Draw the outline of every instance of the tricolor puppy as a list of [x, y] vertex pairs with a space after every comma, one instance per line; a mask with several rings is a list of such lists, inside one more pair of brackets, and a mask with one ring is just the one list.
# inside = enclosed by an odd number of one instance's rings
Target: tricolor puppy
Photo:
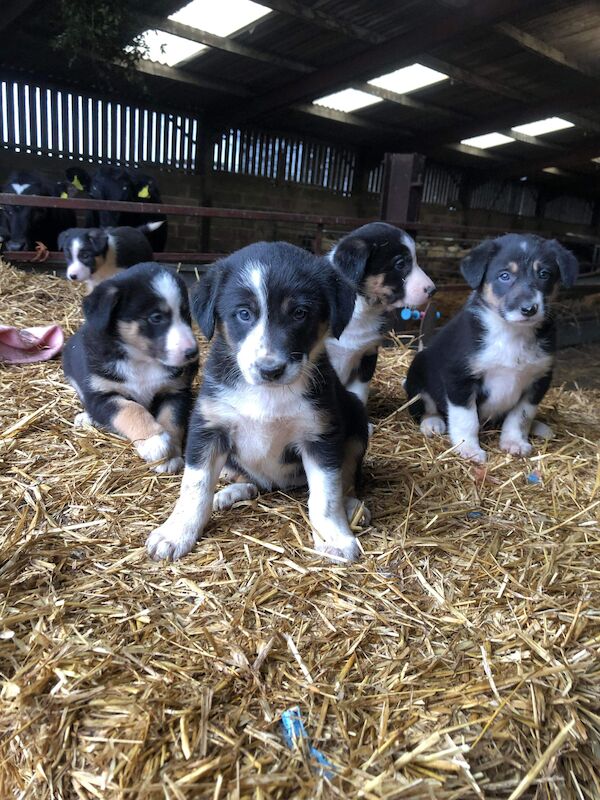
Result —
[[152, 263], [138, 265], [100, 284], [84, 301], [85, 324], [68, 341], [63, 352], [63, 366], [66, 378], [76, 391], [86, 411], [76, 416], [75, 425], [90, 424], [107, 429], [132, 441], [141, 457], [148, 462], [161, 462], [153, 468], [158, 472], [177, 472], [183, 467], [182, 448], [192, 401], [191, 385], [198, 368], [198, 348], [190, 326], [191, 322], [187, 289], [181, 278], [166, 268]]
[[366, 405], [371, 379], [375, 370], [379, 345], [390, 324], [392, 310], [407, 306], [417, 308], [425, 304], [436, 290], [432, 281], [418, 265], [414, 240], [403, 230], [384, 222], [376, 222], [362, 226], [341, 239], [328, 256], [330, 260], [358, 289], [352, 318], [339, 339], [330, 338], [326, 341], [329, 357], [342, 383]]
[[118, 271], [136, 264], [153, 260], [154, 256], [147, 234], [161, 226], [163, 222], [152, 222], [137, 227], [93, 228], [71, 228], [62, 232], [58, 240], [59, 248], [63, 250], [67, 264], [67, 279], [75, 281], [85, 281], [89, 292], [102, 281], [119, 273]]
[[[193, 303], [194, 314], [208, 339], [217, 333], [205, 367], [203, 383], [190, 422], [180, 498], [168, 520], [150, 535], [146, 545], [152, 558], [176, 559], [190, 551], [203, 531], [213, 509], [227, 509], [238, 501], [254, 498], [260, 490], [289, 489], [309, 483], [308, 511], [317, 550], [335, 560], [354, 560], [360, 551], [348, 521], [360, 506], [356, 496], [356, 485], [367, 442], [367, 420], [363, 405], [341, 385], [329, 361], [325, 347], [326, 335], [339, 336], [353, 313], [355, 290], [328, 262], [288, 243], [262, 243], [251, 245], [214, 264], [198, 288]], [[243, 482], [234, 483], [214, 494], [215, 485], [224, 467], [242, 477]]]
[[532, 235], [509, 234], [481, 243], [462, 262], [460, 270], [473, 291], [464, 307], [446, 326], [437, 333], [426, 348], [417, 354], [409, 369], [405, 386], [409, 397], [422, 396], [409, 408], [426, 436], [448, 430], [452, 444], [463, 457], [482, 462], [487, 458], [479, 443], [479, 427], [487, 422], [501, 422], [500, 448], [514, 455], [528, 455], [532, 449], [528, 439], [530, 432], [547, 436], [552, 434], [545, 424], [533, 423], [536, 411], [551, 382], [555, 341], [555, 328], [549, 305], [561, 282], [569, 288], [578, 276], [578, 263], [574, 256], [557, 242]]

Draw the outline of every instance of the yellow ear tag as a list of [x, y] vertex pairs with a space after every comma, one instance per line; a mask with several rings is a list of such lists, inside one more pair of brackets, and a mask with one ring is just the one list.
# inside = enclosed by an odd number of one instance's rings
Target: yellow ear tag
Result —
[[63, 199], [68, 199], [68, 194], [66, 191], [62, 191], [60, 195], [60, 198]]
[[75, 176], [72, 181], [72, 183], [78, 191], [84, 191], [84, 188], [80, 180], [79, 180], [78, 176]]
[[150, 197], [149, 186], [147, 185], [138, 191], [138, 198], [146, 199]]

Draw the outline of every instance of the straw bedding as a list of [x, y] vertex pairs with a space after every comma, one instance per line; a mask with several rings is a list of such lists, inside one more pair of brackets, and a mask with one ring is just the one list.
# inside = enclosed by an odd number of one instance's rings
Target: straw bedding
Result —
[[[71, 426], [78, 406], [56, 363], [1, 368], [0, 499], [0, 798], [253, 798], [560, 798], [600, 798], [600, 521], [600, 392], [553, 389], [542, 408], [557, 437], [526, 459], [513, 459], [497, 450], [497, 433], [483, 436], [491, 457], [487, 470], [466, 464], [447, 451], [447, 441], [425, 442], [402, 408], [401, 382], [411, 355], [399, 347], [384, 352], [370, 411], [376, 426], [366, 464], [364, 496], [373, 513], [373, 526], [361, 533], [363, 561], [347, 567], [321, 562], [312, 551], [304, 494], [274, 493], [214, 516], [207, 533], [191, 555], [174, 564], [152, 563], [143, 551], [146, 534], [167, 516], [178, 493], [179, 477], [152, 474], [125, 442], [106, 434]], [[25, 275], [3, 264], [0, 270], [3, 321], [20, 325], [59, 321], [71, 332], [80, 322], [78, 290], [55, 277]], [[281, 712], [299, 705], [308, 737], [289, 748], [280, 728]], [[319, 769], [310, 747], [316, 748], [329, 764]]]

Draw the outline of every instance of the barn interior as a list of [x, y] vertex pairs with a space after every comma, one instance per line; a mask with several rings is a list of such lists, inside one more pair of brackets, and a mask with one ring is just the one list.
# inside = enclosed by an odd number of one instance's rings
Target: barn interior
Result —
[[[148, 561], [143, 542], [179, 494], [178, 476], [156, 476], [116, 436], [72, 427], [77, 402], [56, 362], [0, 367], [3, 401], [0, 408], [0, 664], [1, 796], [29, 798], [408, 798], [561, 798], [591, 800], [600, 797], [599, 585], [600, 501], [600, 4], [595, 0], [379, 0], [269, 0], [113, 2], [5, 0], [0, 17], [0, 181], [16, 170], [35, 171], [51, 182], [64, 181], [67, 168], [118, 165], [156, 178], [170, 229], [163, 260], [194, 281], [213, 260], [251, 242], [285, 240], [322, 254], [348, 231], [370, 220], [385, 219], [412, 232], [422, 265], [435, 280], [441, 324], [449, 319], [469, 294], [458, 264], [478, 241], [511, 231], [556, 238], [579, 257], [581, 277], [558, 297], [559, 351], [554, 386], [541, 407], [556, 436], [536, 446], [531, 458], [511, 458], [484, 440], [493, 453], [486, 469], [459, 462], [445, 442], [425, 442], [406, 414], [402, 382], [416, 345], [418, 320], [399, 321], [379, 367], [369, 412], [375, 427], [365, 468], [365, 501], [373, 511], [373, 525], [360, 533], [363, 560], [350, 567], [324, 565], [311, 549], [304, 494], [275, 492], [215, 516], [208, 534], [188, 558], [167, 566]], [[23, 327], [57, 322], [70, 334], [81, 324], [81, 289], [64, 281], [64, 256], [25, 251], [0, 254], [1, 324]], [[71, 187], [67, 198], [38, 200], [83, 213], [103, 205]], [[30, 202], [3, 193], [1, 203]]]

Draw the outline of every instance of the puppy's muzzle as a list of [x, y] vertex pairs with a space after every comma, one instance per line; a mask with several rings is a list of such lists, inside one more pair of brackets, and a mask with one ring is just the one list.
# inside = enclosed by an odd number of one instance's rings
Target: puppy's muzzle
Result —
[[271, 357], [258, 360], [255, 362], [255, 366], [261, 379], [267, 382], [272, 382], [276, 381], [283, 376], [287, 365], [286, 362]]
[[537, 313], [538, 309], [538, 304], [532, 304], [530, 305], [521, 305], [520, 310], [521, 314], [525, 317], [532, 317]]

